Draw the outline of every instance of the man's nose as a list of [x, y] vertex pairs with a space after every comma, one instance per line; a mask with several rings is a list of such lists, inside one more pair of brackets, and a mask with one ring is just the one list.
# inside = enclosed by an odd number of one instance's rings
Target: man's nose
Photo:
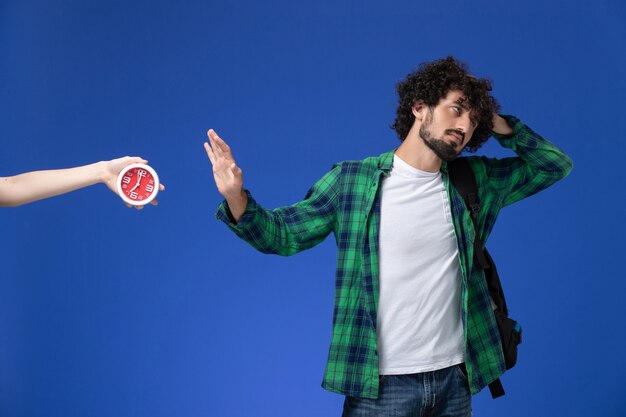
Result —
[[461, 117], [457, 119], [457, 129], [461, 130], [465, 135], [466, 135], [469, 130], [470, 132], [471, 126], [471, 120], [469, 115], [470, 114], [466, 112]]

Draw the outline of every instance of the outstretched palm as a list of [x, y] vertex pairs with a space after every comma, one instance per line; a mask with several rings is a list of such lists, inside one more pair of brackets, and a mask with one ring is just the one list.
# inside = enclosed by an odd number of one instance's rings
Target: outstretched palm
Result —
[[213, 168], [214, 179], [219, 192], [223, 196], [228, 200], [236, 198], [242, 194], [243, 178], [241, 169], [237, 166], [232, 154], [230, 147], [217, 134], [214, 130], [210, 129], [208, 132], [209, 143], [205, 143], [204, 146]]

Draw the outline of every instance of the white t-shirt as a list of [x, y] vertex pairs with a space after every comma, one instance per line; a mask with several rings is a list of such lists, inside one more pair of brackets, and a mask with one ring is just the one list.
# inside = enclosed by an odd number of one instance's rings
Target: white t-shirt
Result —
[[393, 168], [382, 184], [380, 235], [380, 289], [377, 322], [379, 365], [380, 374], [406, 374], [436, 370], [464, 362], [464, 344], [461, 314], [461, 278], [457, 246], [448, 197], [440, 173], [426, 172], [413, 168], [395, 155]]

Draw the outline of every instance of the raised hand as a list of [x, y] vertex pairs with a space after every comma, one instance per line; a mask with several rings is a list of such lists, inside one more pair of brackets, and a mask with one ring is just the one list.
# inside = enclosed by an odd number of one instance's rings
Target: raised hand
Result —
[[509, 126], [507, 121], [496, 113], [493, 113], [493, 126], [492, 131], [499, 134], [504, 135], [511, 135], [514, 133], [513, 129]]
[[233, 156], [230, 148], [223, 139], [222, 140], [212, 128], [207, 133], [210, 144], [205, 142], [204, 147], [213, 168], [214, 180], [219, 192], [226, 200], [229, 206], [231, 213], [237, 222], [245, 211], [247, 204], [247, 196], [243, 190], [243, 178], [242, 171], [237, 165]]

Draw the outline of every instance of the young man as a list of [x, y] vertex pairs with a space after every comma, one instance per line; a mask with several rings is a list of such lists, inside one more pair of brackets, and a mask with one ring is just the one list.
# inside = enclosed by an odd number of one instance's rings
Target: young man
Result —
[[341, 162], [313, 186], [302, 202], [273, 210], [263, 209], [243, 187], [242, 171], [236, 164], [228, 145], [211, 129], [208, 133], [210, 145], [205, 143], [218, 191], [226, 198], [216, 213], [236, 234], [262, 252], [289, 255], [314, 246], [333, 231], [339, 245], [332, 341], [322, 387], [345, 395], [344, 416], [471, 416], [471, 397], [506, 371], [501, 345], [482, 269], [473, 263], [475, 230], [462, 198], [450, 183], [447, 166], [463, 149], [475, 151], [493, 134], [503, 147], [512, 149], [518, 156], [500, 160], [481, 157], [468, 158], [478, 184], [481, 211], [477, 222], [485, 243], [501, 208], [546, 188], [568, 174], [572, 167], [572, 160], [513, 116], [497, 116], [498, 104], [490, 94], [491, 82], [468, 75], [465, 65], [450, 57], [423, 65], [398, 85], [399, 103], [394, 127], [402, 143], [396, 150], [366, 160]]
[[[117, 178], [122, 169], [133, 163], [147, 163], [147, 161], [139, 157], [124, 157], [108, 161], [103, 161], [88, 165], [72, 168], [55, 170], [35, 171], [9, 177], [0, 178], [0, 207], [14, 207], [62, 194], [99, 183], [103, 183], [117, 195], [116, 184]], [[154, 199], [151, 204], [156, 205], [158, 200]], [[134, 206], [139, 210], [144, 206]], [[164, 186], [160, 185], [160, 190], [164, 190]]]

